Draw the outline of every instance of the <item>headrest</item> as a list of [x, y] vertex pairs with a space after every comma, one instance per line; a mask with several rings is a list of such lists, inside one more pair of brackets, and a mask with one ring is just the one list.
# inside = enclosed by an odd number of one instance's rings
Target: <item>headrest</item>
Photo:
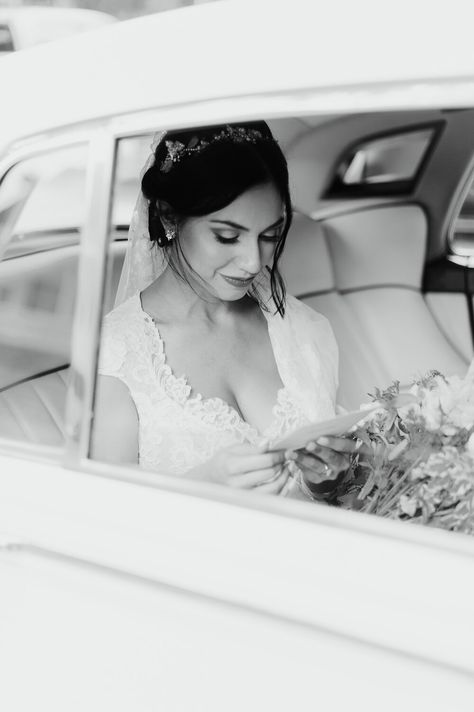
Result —
[[309, 294], [328, 291], [334, 288], [334, 278], [331, 260], [325, 236], [319, 223], [304, 215], [296, 213], [294, 218], [279, 265], [289, 293], [296, 295]]
[[327, 236], [329, 249], [332, 257], [337, 290], [357, 289], [362, 287], [396, 285], [420, 289], [424, 264], [427, 236], [427, 222], [424, 212], [418, 205], [401, 205], [370, 209], [327, 219], [322, 223]]

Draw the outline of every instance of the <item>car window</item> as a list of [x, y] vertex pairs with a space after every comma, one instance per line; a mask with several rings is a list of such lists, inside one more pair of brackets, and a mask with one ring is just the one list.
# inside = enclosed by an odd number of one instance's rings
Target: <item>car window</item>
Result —
[[0, 435], [38, 444], [54, 445], [62, 443], [62, 417], [66, 393], [67, 367], [70, 360], [70, 349], [80, 237], [84, 222], [87, 148], [84, 144], [48, 152], [19, 162], [11, 168], [0, 183], [0, 263]]
[[1, 182], [0, 201], [0, 255], [5, 258], [50, 249], [68, 244], [77, 244], [80, 227], [83, 221], [85, 205], [86, 154], [84, 147], [77, 146], [41, 155], [22, 161], [11, 168]]
[[449, 231], [449, 240], [452, 251], [457, 255], [466, 256], [470, 256], [474, 255], [474, 176], [471, 175], [462, 193], [461, 198], [457, 206]]
[[113, 183], [110, 229], [110, 245], [107, 264], [108, 270], [108, 277], [105, 288], [104, 307], [104, 314], [112, 308], [123, 262], [129, 225], [140, 188], [140, 174], [147, 158], [151, 153], [152, 134], [144, 134], [136, 136], [123, 138], [117, 142], [115, 167]]
[[354, 146], [337, 165], [333, 182], [327, 196], [355, 195], [370, 195], [376, 193], [406, 192], [410, 190], [435, 135], [435, 127], [416, 130], [369, 139]]
[[127, 230], [139, 189], [139, 176], [146, 159], [151, 151], [152, 134], [146, 134], [122, 139], [118, 142], [117, 147], [112, 210], [112, 224], [115, 229]]

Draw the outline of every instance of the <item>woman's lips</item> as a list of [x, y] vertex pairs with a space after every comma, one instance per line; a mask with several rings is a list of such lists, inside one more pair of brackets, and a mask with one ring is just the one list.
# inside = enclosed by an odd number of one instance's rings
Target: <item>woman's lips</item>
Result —
[[253, 275], [247, 278], [240, 278], [226, 275], [222, 274], [221, 276], [230, 284], [234, 286], [241, 287], [246, 287], [250, 285], [254, 280], [256, 275]]

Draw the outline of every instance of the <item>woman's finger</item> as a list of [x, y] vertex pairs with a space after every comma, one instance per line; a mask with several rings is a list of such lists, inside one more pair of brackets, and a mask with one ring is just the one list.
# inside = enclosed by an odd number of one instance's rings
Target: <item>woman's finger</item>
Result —
[[277, 474], [275, 478], [270, 481], [261, 483], [255, 487], [256, 491], [268, 494], [279, 494], [285, 486], [289, 478], [290, 474], [286, 466], [283, 466]]
[[347, 454], [337, 453], [331, 450], [326, 450], [326, 457], [313, 454], [306, 454], [303, 451], [297, 461], [298, 466], [303, 470], [306, 479], [314, 484], [320, 484], [324, 482], [335, 482], [342, 472], [346, 472], [350, 465], [350, 458]]
[[229, 485], [240, 488], [255, 488], [261, 486], [273, 484], [285, 469], [283, 463], [279, 463], [274, 466], [241, 474], [237, 474], [229, 479]]
[[285, 453], [282, 449], [278, 451], [252, 454], [241, 456], [230, 456], [227, 464], [228, 470], [233, 477], [244, 473], [250, 473], [269, 469], [281, 465], [285, 460]]
[[322, 436], [315, 441], [316, 446], [319, 446], [331, 449], [338, 452], [349, 453], [355, 453], [358, 449], [358, 445], [356, 440], [349, 438], [330, 436]]
[[324, 436], [315, 441], [308, 443], [307, 448], [311, 451], [317, 451], [320, 447], [329, 448], [339, 452], [343, 452], [352, 455], [358, 453], [365, 455], [371, 454], [370, 447], [363, 443], [359, 440], [350, 438], [334, 437]]

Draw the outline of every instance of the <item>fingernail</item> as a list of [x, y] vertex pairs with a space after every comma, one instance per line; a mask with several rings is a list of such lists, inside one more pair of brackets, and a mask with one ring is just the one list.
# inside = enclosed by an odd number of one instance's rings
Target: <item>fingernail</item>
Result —
[[293, 450], [289, 449], [284, 452], [284, 456], [285, 460], [289, 460], [291, 461], [296, 460], [297, 456], [295, 452]]
[[317, 445], [316, 442], [312, 441], [311, 441], [307, 443], [305, 448], [306, 450], [311, 452], [317, 449]]
[[323, 446], [325, 446], [329, 445], [330, 441], [329, 440], [326, 436], [321, 436], [321, 437], [317, 439], [317, 443]]

